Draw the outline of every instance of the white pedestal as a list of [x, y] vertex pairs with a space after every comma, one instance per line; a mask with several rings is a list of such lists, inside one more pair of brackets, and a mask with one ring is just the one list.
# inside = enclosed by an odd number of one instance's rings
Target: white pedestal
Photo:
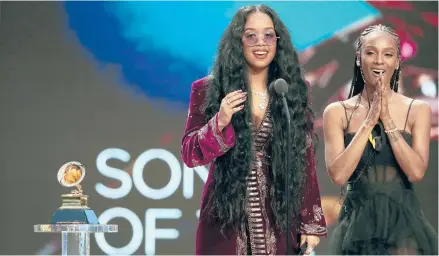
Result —
[[114, 233], [118, 231], [118, 225], [103, 225], [81, 224], [39, 224], [34, 226], [34, 232], [41, 233], [61, 233], [62, 239], [62, 255], [90, 255], [90, 233], [95, 233], [99, 232], [106, 233]]

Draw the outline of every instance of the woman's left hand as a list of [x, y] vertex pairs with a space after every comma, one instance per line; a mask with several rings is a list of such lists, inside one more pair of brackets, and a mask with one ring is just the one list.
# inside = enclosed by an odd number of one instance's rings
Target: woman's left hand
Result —
[[317, 236], [309, 235], [301, 235], [301, 239], [300, 246], [302, 246], [306, 241], [307, 247], [307, 248], [304, 254], [307, 255], [311, 254], [311, 253], [315, 247], [319, 244], [320, 240], [321, 239]]

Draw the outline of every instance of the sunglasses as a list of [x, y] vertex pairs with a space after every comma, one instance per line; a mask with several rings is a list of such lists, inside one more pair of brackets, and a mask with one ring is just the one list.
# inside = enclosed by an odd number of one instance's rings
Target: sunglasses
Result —
[[262, 37], [259, 36], [255, 33], [247, 33], [243, 35], [242, 40], [246, 45], [251, 46], [256, 46], [261, 38], [264, 44], [269, 46], [274, 44], [280, 37], [277, 37], [275, 33], [271, 32], [267, 32], [269, 33], [265, 33]]

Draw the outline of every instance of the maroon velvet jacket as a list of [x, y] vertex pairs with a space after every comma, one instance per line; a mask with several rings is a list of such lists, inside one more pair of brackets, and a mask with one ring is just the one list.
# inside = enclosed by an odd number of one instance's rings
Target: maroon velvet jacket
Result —
[[[226, 238], [221, 235], [219, 225], [208, 221], [210, 208], [209, 199], [213, 193], [212, 186], [215, 182], [213, 178], [214, 165], [211, 165], [202, 196], [200, 216], [198, 224], [196, 239], [196, 255], [218, 254], [239, 255], [250, 253], [254, 254], [281, 255], [286, 254], [286, 236], [284, 232], [278, 231], [274, 224], [270, 228], [269, 223], [273, 223], [272, 212], [269, 202], [269, 198], [265, 200], [259, 195], [266, 191], [260, 189], [261, 193], [253, 191], [255, 195], [253, 204], [259, 205], [259, 201], [263, 207], [249, 209], [261, 210], [261, 214], [257, 213], [253, 217], [250, 212], [249, 222], [244, 224], [249, 226], [249, 232], [235, 233]], [[193, 82], [192, 87], [188, 117], [182, 144], [181, 154], [184, 162], [187, 166], [192, 167], [208, 164], [217, 157], [222, 155], [235, 145], [235, 133], [231, 124], [227, 125], [221, 134], [218, 129], [217, 114], [206, 123], [203, 108], [207, 87], [206, 78]], [[321, 206], [320, 195], [315, 166], [313, 147], [309, 146], [306, 153], [307, 163], [306, 173], [307, 181], [302, 193], [302, 207], [299, 220], [294, 221], [291, 232], [293, 251], [299, 247], [299, 234], [326, 236], [327, 232], [326, 225]], [[271, 186], [270, 182], [260, 169], [258, 175], [254, 168], [254, 182], [247, 183], [261, 183], [258, 177], [263, 177], [263, 186]], [[267, 116], [264, 124], [266, 128], [271, 126]], [[265, 222], [261, 216], [265, 216]], [[252, 252], [247, 251], [249, 247]], [[248, 187], [249, 191], [253, 189]]]

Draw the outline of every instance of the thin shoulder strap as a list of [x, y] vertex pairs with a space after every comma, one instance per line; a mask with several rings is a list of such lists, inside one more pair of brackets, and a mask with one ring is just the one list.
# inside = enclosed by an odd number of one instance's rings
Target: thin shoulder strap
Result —
[[347, 131], [349, 127], [350, 119], [352, 116], [352, 112], [349, 118], [348, 117], [347, 113], [347, 109], [343, 102], [341, 101], [339, 101], [343, 107], [345, 112], [346, 121], [347, 125], [346, 126], [345, 131]]
[[412, 103], [413, 103], [415, 99], [413, 99], [410, 104], [408, 109], [405, 123], [403, 131], [405, 131], [408, 120], [409, 114], [411, 109]]

